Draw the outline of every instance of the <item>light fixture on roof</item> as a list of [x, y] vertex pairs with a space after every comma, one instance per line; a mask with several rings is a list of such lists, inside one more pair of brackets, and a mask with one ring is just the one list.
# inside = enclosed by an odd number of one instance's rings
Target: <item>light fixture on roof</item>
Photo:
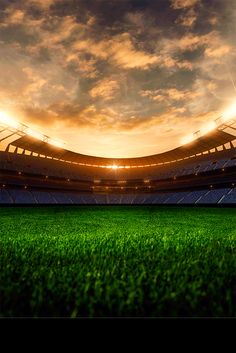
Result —
[[236, 102], [235, 102], [225, 110], [222, 115], [222, 119], [224, 122], [234, 118], [236, 117]]
[[185, 136], [182, 140], [182, 145], [190, 144], [198, 138], [205, 135], [214, 130], [217, 128], [217, 124], [216, 121], [211, 121], [201, 127], [201, 129], [192, 134], [188, 136]]
[[2, 124], [12, 127], [16, 129], [19, 129], [20, 128], [20, 124], [18, 122], [8, 115], [9, 114], [3, 111], [0, 111], [0, 123], [4, 123]]
[[214, 121], [210, 121], [212, 122], [209, 122], [202, 127], [200, 131], [201, 131], [201, 135], [204, 135], [214, 130], [215, 128], [216, 130], [217, 125], [216, 127], [216, 122]]
[[182, 139], [181, 144], [184, 145], [192, 143], [195, 139], [194, 135], [192, 134], [193, 135], [186, 136]]

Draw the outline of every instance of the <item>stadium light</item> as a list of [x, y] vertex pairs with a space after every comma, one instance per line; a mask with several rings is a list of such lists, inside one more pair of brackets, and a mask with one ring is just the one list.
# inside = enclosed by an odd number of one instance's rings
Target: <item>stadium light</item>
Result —
[[222, 116], [222, 120], [225, 121], [227, 121], [235, 117], [236, 117], [236, 102], [235, 102], [224, 112], [223, 112]]
[[0, 122], [4, 124], [5, 125], [7, 125], [16, 129], [19, 129], [20, 125], [20, 124], [6, 113], [7, 112], [0, 111]]
[[204, 135], [212, 131], [217, 127], [215, 122], [213, 121], [210, 122], [205, 125], [200, 129], [201, 133], [201, 135]]
[[188, 144], [194, 141], [195, 139], [194, 135], [192, 134], [193, 135], [186, 136], [181, 140], [181, 144], [184, 145]]
[[184, 137], [181, 142], [183, 146], [190, 143], [197, 139], [199, 137], [209, 133], [210, 132], [217, 128], [217, 124], [216, 121], [211, 121], [203, 126], [202, 128], [191, 135], [187, 136]]
[[110, 168], [114, 170], [118, 169], [119, 167], [116, 165], [112, 165], [107, 167]]

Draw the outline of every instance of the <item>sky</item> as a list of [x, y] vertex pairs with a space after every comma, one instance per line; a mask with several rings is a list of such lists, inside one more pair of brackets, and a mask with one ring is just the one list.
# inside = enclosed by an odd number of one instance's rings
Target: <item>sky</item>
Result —
[[220, 116], [225, 109], [236, 100], [236, 89], [234, 85], [236, 78], [236, 0], [0, 0], [0, 109], [22, 122], [52, 137], [66, 142], [66, 147], [85, 154], [108, 157], [136, 157], [158, 153], [180, 146], [184, 137], [206, 126]]

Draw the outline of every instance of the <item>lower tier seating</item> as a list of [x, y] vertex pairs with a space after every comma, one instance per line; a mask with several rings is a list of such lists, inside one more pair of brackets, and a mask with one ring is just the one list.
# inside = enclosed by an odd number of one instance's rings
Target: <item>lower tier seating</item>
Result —
[[69, 204], [73, 205], [80, 204], [125, 204], [129, 205], [134, 204], [161, 204], [165, 205], [210, 204], [236, 204], [236, 188], [225, 188], [197, 190], [193, 191], [169, 192], [158, 192], [151, 194], [93, 194], [65, 192], [49, 191], [42, 191], [8, 188], [0, 188], [0, 204], [4, 205], [9, 204], [9, 205], [20, 204]]

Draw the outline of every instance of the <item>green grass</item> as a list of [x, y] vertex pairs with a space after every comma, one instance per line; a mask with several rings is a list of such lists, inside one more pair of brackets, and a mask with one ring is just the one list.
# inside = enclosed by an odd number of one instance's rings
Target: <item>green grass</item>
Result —
[[110, 206], [82, 207], [0, 208], [0, 317], [36, 316], [62, 317], [113, 316], [149, 316], [165, 317], [188, 316], [227, 317], [236, 315], [236, 209], [200, 208], [173, 208]]

